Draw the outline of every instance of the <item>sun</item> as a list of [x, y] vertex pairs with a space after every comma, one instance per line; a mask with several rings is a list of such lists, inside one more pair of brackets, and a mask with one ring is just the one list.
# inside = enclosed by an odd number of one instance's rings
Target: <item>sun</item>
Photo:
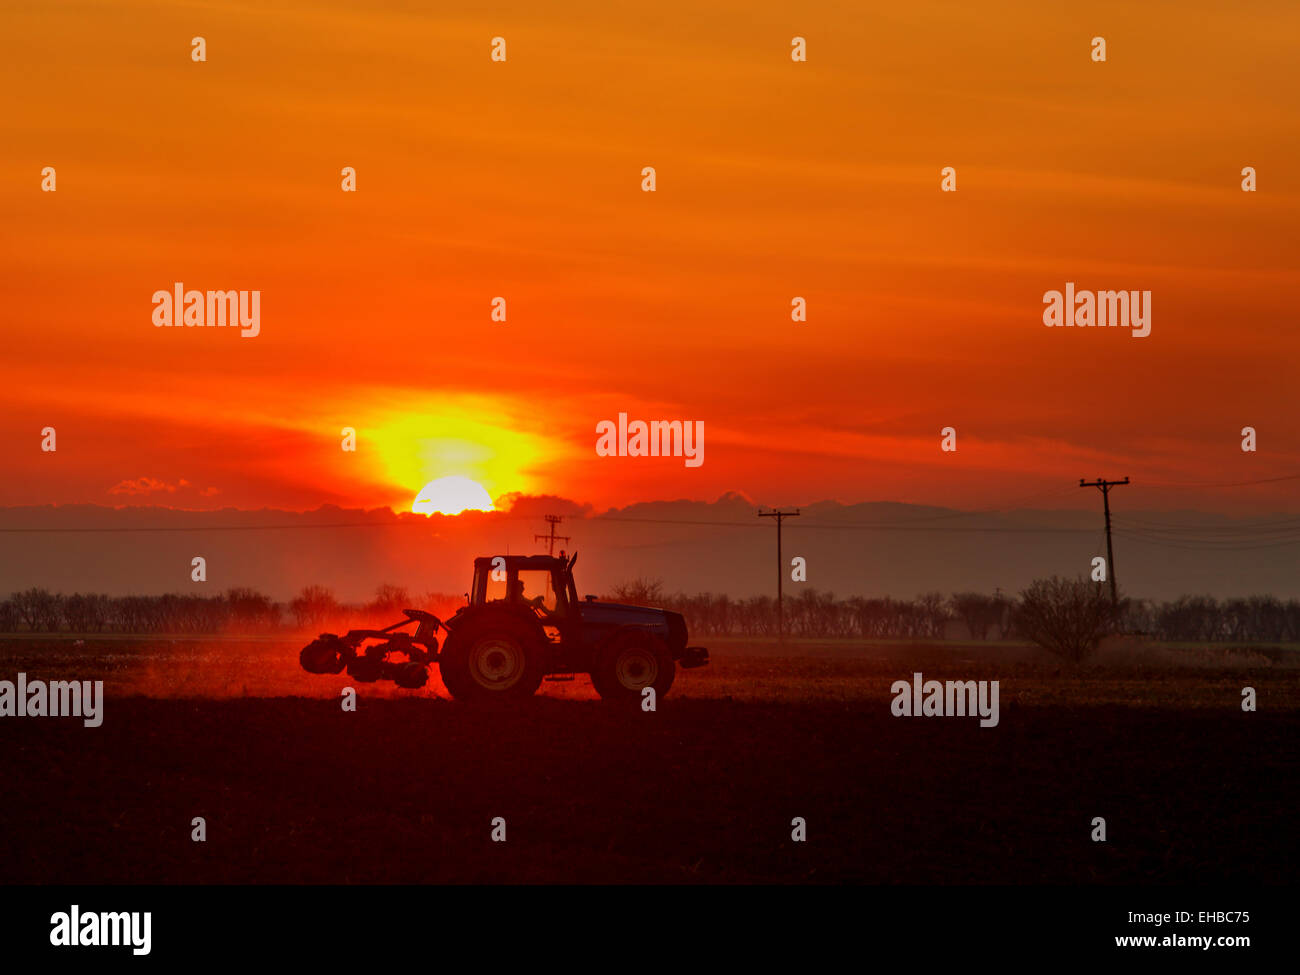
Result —
[[468, 510], [494, 511], [492, 498], [480, 484], [463, 476], [452, 475], [435, 479], [424, 486], [412, 504], [412, 512], [430, 514], [436, 513], [455, 514]]

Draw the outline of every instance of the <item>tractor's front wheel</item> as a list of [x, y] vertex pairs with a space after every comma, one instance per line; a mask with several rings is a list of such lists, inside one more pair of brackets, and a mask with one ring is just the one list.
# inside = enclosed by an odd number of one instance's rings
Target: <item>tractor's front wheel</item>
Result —
[[675, 675], [675, 664], [666, 643], [654, 633], [632, 631], [618, 636], [597, 652], [591, 670], [592, 683], [603, 700], [626, 703], [640, 702], [644, 688], [653, 686], [657, 700], [666, 694], [672, 685]]
[[442, 679], [449, 692], [458, 700], [475, 701], [503, 701], [532, 697], [544, 677], [545, 662], [541, 652], [520, 628], [488, 626], [457, 634], [444, 645], [439, 662]]

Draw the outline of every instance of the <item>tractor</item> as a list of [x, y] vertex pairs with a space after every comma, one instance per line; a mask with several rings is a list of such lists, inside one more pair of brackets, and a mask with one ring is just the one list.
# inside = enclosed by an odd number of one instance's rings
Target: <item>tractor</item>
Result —
[[402, 688], [419, 688], [428, 681], [428, 665], [437, 663], [444, 684], [455, 699], [469, 701], [510, 701], [532, 696], [544, 680], [572, 680], [576, 674], [588, 674], [601, 698], [618, 702], [641, 701], [644, 688], [653, 687], [657, 698], [665, 694], [673, 683], [676, 667], [695, 668], [709, 663], [708, 649], [688, 645], [686, 621], [680, 614], [659, 609], [599, 601], [590, 595], [579, 601], [573, 577], [577, 554], [476, 557], [469, 603], [445, 621], [423, 610], [404, 609], [405, 619], [380, 630], [355, 629], [342, 636], [325, 632], [301, 651], [300, 662], [307, 671], [320, 674], [346, 673], [359, 682], [391, 679]]

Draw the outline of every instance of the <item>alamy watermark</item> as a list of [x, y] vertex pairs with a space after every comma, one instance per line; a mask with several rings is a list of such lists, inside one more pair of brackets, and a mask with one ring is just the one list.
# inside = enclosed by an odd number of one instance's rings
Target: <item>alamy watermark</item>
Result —
[[175, 282], [172, 291], [160, 290], [153, 293], [152, 302], [155, 306], [152, 315], [153, 324], [157, 327], [185, 326], [190, 327], [239, 327], [241, 337], [256, 337], [260, 331], [260, 290], [240, 290], [212, 291], [186, 290], [182, 282]]
[[999, 722], [999, 681], [953, 681], [923, 680], [923, 675], [916, 671], [911, 682], [901, 679], [891, 684], [891, 693], [895, 696], [890, 706], [893, 716], [940, 717], [967, 717], [980, 716], [980, 727], [996, 727]]
[[148, 955], [151, 950], [151, 912], [81, 912], [78, 904], [73, 904], [68, 912], [57, 912], [51, 915], [50, 943], [54, 946], [130, 946], [133, 954], [139, 956]]
[[634, 420], [629, 423], [627, 413], [619, 412], [617, 421], [603, 420], [596, 424], [597, 441], [595, 447], [598, 456], [639, 457], [683, 457], [686, 467], [700, 467], [703, 461], [704, 421], [657, 420], [653, 421]]
[[0, 717], [82, 717], [85, 727], [99, 727], [103, 720], [103, 681], [28, 681], [25, 673], [19, 672], [16, 682], [0, 680]]
[[1064, 291], [1050, 290], [1043, 294], [1044, 309], [1042, 319], [1047, 327], [1119, 327], [1130, 328], [1132, 337], [1147, 337], [1151, 330], [1151, 291], [1076, 291], [1074, 282], [1067, 282]]

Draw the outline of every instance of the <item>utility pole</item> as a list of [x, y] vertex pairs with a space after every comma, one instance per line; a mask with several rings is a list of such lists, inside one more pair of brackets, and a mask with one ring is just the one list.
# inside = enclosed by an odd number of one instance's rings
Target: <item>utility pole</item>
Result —
[[792, 511], [773, 510], [767, 513], [759, 512], [758, 517], [772, 517], [776, 518], [777, 534], [778, 590], [778, 630], [779, 642], [783, 644], [785, 637], [783, 613], [783, 583], [785, 571], [782, 553], [782, 523], [785, 517], [795, 517], [799, 515], [799, 509]]
[[562, 516], [554, 515], [546, 515], [545, 520], [550, 524], [549, 535], [535, 534], [535, 541], [548, 541], [548, 554], [553, 556], [555, 543], [557, 539], [562, 540], [567, 543], [571, 540], [569, 536], [557, 536], [555, 532], [555, 527], [563, 521]]
[[1109, 580], [1113, 606], [1117, 606], [1117, 588], [1114, 564], [1111, 531], [1111, 521], [1109, 505], [1109, 490], [1115, 486], [1130, 484], [1129, 476], [1122, 480], [1116, 481], [1110, 481], [1099, 478], [1091, 482], [1087, 482], [1081, 478], [1079, 482], [1080, 487], [1096, 487], [1100, 489], [1103, 495], [1105, 518], [1105, 525], [1107, 549], [1107, 572]]

